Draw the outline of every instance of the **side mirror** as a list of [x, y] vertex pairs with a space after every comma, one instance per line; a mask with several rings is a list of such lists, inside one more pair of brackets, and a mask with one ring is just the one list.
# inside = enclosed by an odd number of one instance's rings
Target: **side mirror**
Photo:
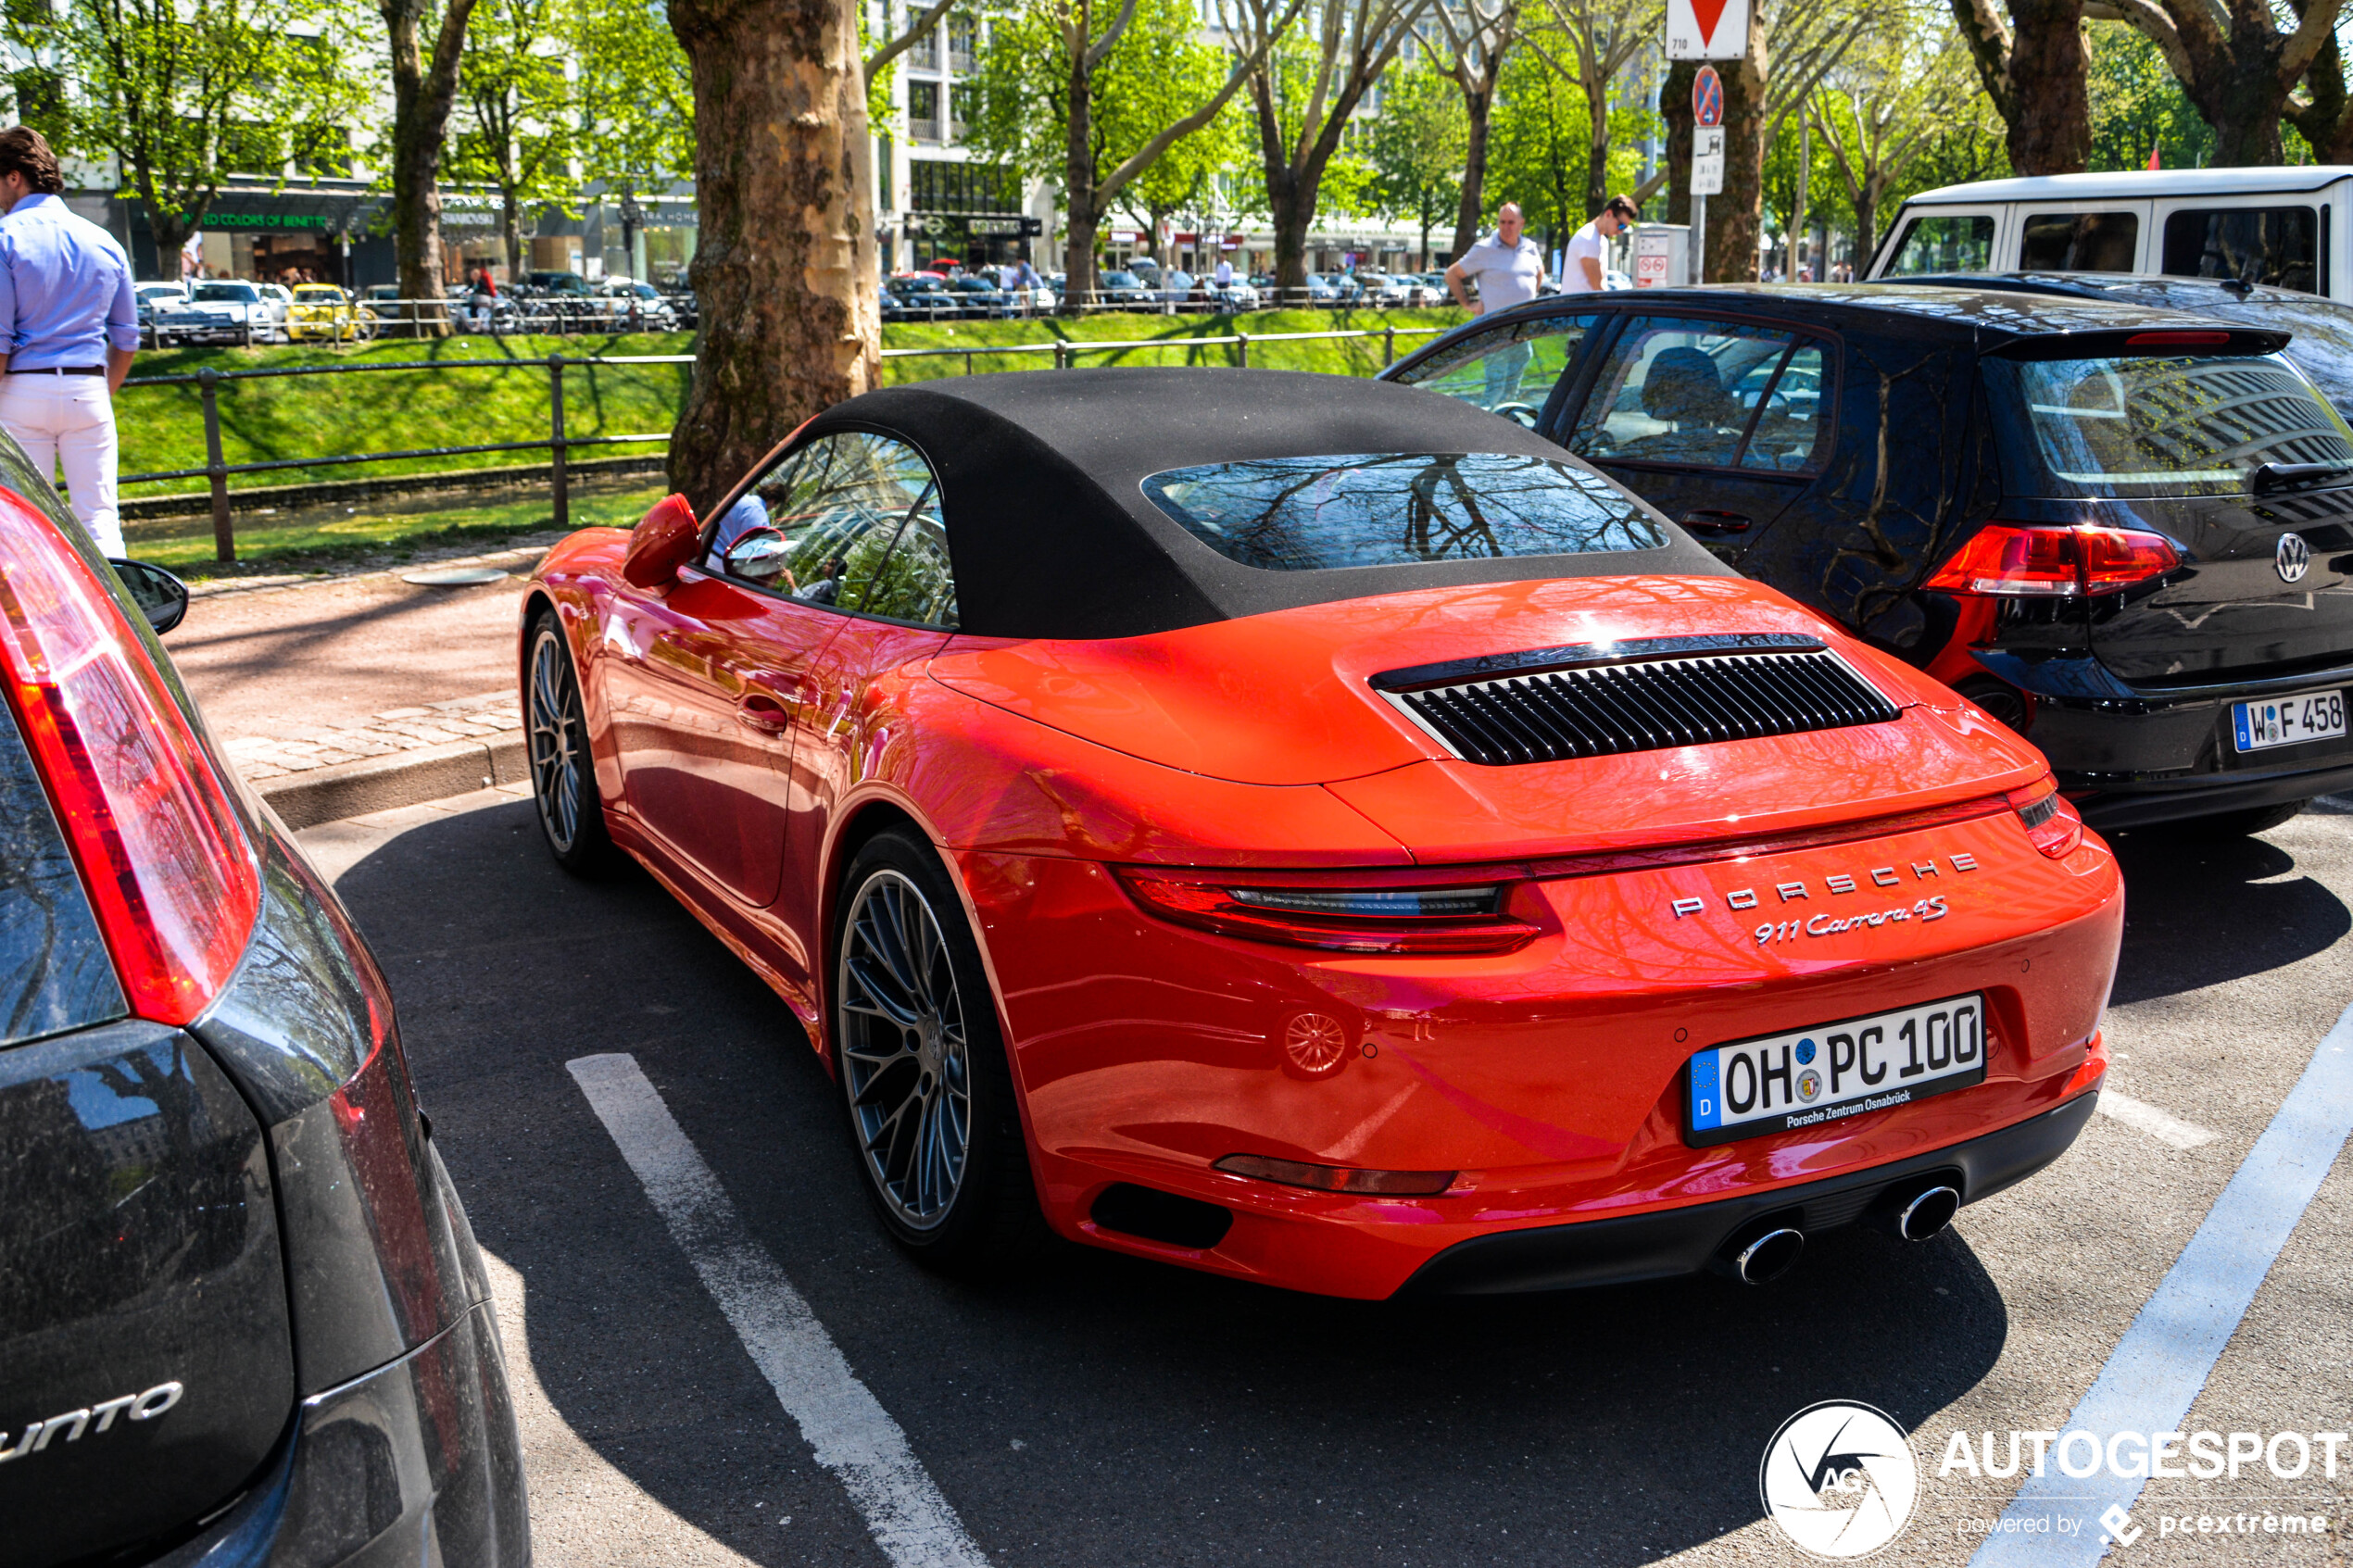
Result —
[[773, 587], [780, 577], [789, 580], [790, 546], [783, 533], [772, 527], [759, 527], [749, 530], [726, 551], [726, 568], [732, 575]]
[[124, 559], [110, 559], [111, 566], [158, 635], [170, 632], [183, 620], [191, 598], [186, 583], [164, 569], [145, 562]]
[[655, 505], [635, 526], [623, 563], [623, 575], [629, 583], [642, 589], [662, 588], [674, 581], [678, 571], [692, 556], [699, 540], [700, 527], [686, 496], [673, 494]]

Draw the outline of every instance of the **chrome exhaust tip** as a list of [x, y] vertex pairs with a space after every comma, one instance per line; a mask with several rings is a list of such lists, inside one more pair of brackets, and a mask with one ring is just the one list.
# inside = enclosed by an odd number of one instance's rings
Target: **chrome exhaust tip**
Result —
[[1766, 1231], [1731, 1252], [1727, 1260], [1730, 1273], [1746, 1285], [1760, 1286], [1779, 1278], [1793, 1267], [1805, 1247], [1804, 1233], [1793, 1227], [1781, 1226]]
[[1924, 1189], [1895, 1211], [1894, 1221], [1895, 1233], [1904, 1240], [1917, 1242], [1930, 1239], [1946, 1229], [1957, 1213], [1961, 1202], [1959, 1192], [1952, 1185], [1939, 1185]]

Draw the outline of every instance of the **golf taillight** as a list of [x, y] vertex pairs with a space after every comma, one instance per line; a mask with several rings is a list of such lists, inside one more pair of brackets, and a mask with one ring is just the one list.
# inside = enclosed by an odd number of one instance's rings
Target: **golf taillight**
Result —
[[202, 750], [114, 600], [53, 524], [16, 495], [0, 489], [0, 668], [22, 733], [48, 784], [58, 820], [67, 831], [130, 1004], [140, 1016], [178, 1025], [200, 1015], [229, 977], [246, 944], [258, 906], [259, 887], [252, 853]]
[[1502, 913], [1504, 889], [1500, 883], [1420, 886], [1391, 885], [1369, 879], [1358, 883], [1332, 873], [1277, 881], [1250, 874], [1118, 867], [1118, 878], [1149, 911], [1170, 922], [1230, 936], [1332, 951], [1390, 955], [1455, 955], [1507, 953], [1524, 946], [1537, 935], [1537, 926]]
[[2163, 536], [2146, 531], [2086, 525], [2042, 527], [1994, 522], [1986, 525], [1925, 583], [1926, 587], [1948, 592], [2007, 596], [2087, 596], [2111, 593], [2171, 571], [2182, 563], [2178, 550]]
[[2031, 843], [2044, 855], [2055, 859], [2064, 858], [2082, 843], [2084, 829], [2081, 816], [2046, 777], [2042, 783], [2010, 793], [2009, 800], [2025, 829]]

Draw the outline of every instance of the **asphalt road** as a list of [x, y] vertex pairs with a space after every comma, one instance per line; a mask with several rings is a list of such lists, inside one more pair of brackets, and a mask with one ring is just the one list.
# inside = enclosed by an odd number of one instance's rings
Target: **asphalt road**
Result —
[[[1020, 1283], [985, 1290], [941, 1282], [906, 1262], [868, 1216], [827, 1080], [780, 1003], [647, 877], [575, 882], [547, 860], [528, 802], [492, 794], [307, 833], [391, 974], [420, 1097], [497, 1273], [528, 1448], [541, 1564], [886, 1563], [843, 1482], [815, 1456], [565, 1064], [603, 1052], [633, 1056], [757, 1244], [797, 1290], [990, 1562], [1008, 1565], [1799, 1562], [1758, 1503], [1758, 1460], [1782, 1421], [1818, 1399], [1866, 1400], [1909, 1428], [1923, 1476], [1911, 1524], [1875, 1562], [1965, 1563], [2018, 1483], [1937, 1474], [1952, 1431], [2060, 1430], [2353, 997], [2353, 816], [2319, 808], [2258, 840], [2123, 842], [2132, 912], [2108, 1029], [2113, 1088], [2212, 1138], [2186, 1148], [2106, 1115], [2042, 1178], [1965, 1210], [1945, 1236], [1909, 1248], [1857, 1229], [1822, 1237], [1788, 1279], [1759, 1290], [1710, 1279], [1567, 1295], [1400, 1306], [1310, 1299], [1075, 1248]], [[2314, 1433], [2353, 1427], [2353, 1160], [2338, 1156], [2182, 1424], [2185, 1430]], [[2152, 1482], [2115, 1562], [2346, 1562], [2338, 1538], [2159, 1534], [2159, 1512], [2353, 1514], [2353, 1447], [2336, 1475]]]

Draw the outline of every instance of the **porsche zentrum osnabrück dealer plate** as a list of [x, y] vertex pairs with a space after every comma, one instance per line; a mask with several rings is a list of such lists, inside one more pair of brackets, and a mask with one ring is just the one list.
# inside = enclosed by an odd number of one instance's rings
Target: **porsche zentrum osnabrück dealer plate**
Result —
[[1688, 1075], [1688, 1143], [1703, 1146], [1832, 1122], [1979, 1084], [1986, 1076], [1984, 1011], [1982, 995], [1969, 995], [1704, 1050], [1691, 1058]]

